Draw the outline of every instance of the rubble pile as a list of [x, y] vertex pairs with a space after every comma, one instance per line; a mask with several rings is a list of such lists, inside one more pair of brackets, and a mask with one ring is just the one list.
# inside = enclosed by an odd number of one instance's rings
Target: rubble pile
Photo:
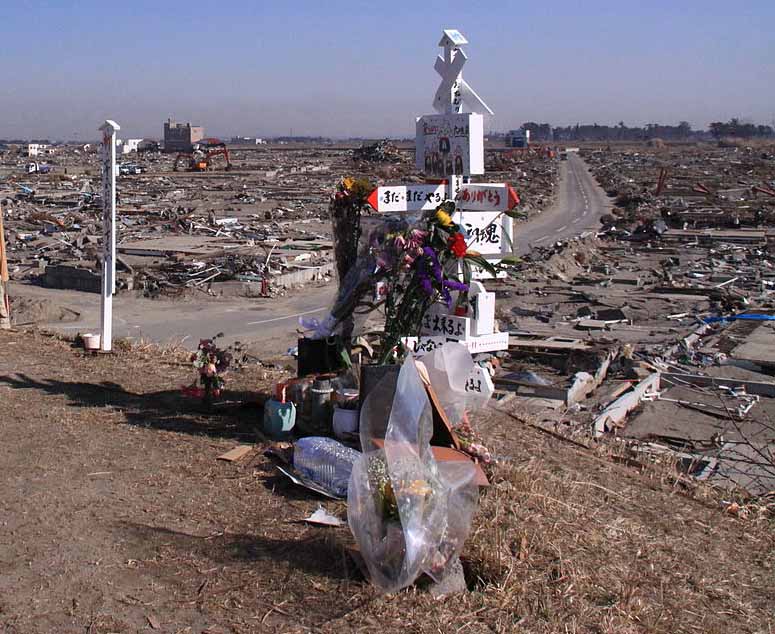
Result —
[[[212, 284], [234, 280], [251, 283], [268, 280], [270, 289], [287, 287], [330, 276], [331, 264], [327, 212], [329, 183], [333, 169], [342, 170], [349, 164], [348, 150], [280, 148], [273, 151], [250, 149], [232, 151], [233, 170], [226, 172], [217, 168], [203, 173], [173, 171], [176, 156], [157, 152], [138, 153], [133, 163], [121, 163], [118, 184], [118, 290], [137, 289], [153, 296], [161, 291], [188, 288], [212, 291]], [[51, 169], [45, 173], [25, 173], [24, 166], [29, 159], [17, 150], [2, 154], [0, 196], [5, 211], [9, 266], [13, 280], [36, 281], [48, 286], [98, 292], [102, 230], [98, 156], [89, 149], [60, 145], [47, 159]]]
[[[231, 171], [225, 171], [219, 163], [206, 172], [175, 171], [176, 155], [152, 151], [132, 154], [132, 160], [121, 160], [118, 182], [118, 291], [134, 290], [152, 298], [163, 293], [179, 296], [181, 290], [205, 291], [211, 294], [227, 290], [221, 283], [239, 281], [244, 295], [262, 295], [332, 275], [331, 238], [327, 211], [332, 181], [341, 173], [377, 175], [379, 183], [401, 178], [409, 182], [422, 180], [413, 173], [410, 153], [387, 140], [359, 148], [300, 145], [250, 146], [231, 149]], [[0, 196], [5, 212], [11, 279], [60, 288], [99, 292], [102, 232], [99, 161], [95, 147], [67, 145], [52, 148], [46, 158], [47, 173], [26, 173], [29, 160], [20, 147], [7, 150], [0, 157]], [[535, 153], [523, 156], [507, 155], [498, 160], [505, 171], [496, 175], [517, 186], [525, 209], [540, 208], [550, 202], [557, 177], [557, 162]], [[269, 287], [255, 290], [266, 279]], [[358, 162], [369, 163], [361, 169]]]
[[502, 150], [492, 150], [486, 151], [485, 160], [488, 177], [496, 181], [508, 181], [520, 194], [520, 210], [528, 214], [539, 212], [548, 207], [554, 202], [559, 175], [559, 164], [554, 155], [546, 151]]
[[372, 144], [364, 145], [352, 151], [352, 157], [355, 162], [382, 163], [395, 163], [408, 162], [409, 158], [408, 153], [402, 151], [393, 143], [386, 139]]
[[653, 227], [655, 220], [662, 220], [664, 229], [741, 228], [775, 224], [775, 147], [713, 146], [702, 144], [693, 147], [641, 148], [636, 150], [586, 151], [584, 157], [602, 186], [615, 198], [616, 208], [609, 224], [615, 220], [618, 227], [632, 232], [641, 224]]
[[[770, 423], [775, 412], [775, 230], [770, 225], [752, 229], [672, 229], [640, 235], [634, 231], [606, 230], [534, 250], [496, 288], [500, 329], [510, 332], [510, 345], [495, 380], [503, 398], [515, 397], [519, 407], [540, 421], [545, 428], [587, 443], [592, 438], [617, 437], [636, 459], [678, 459], [686, 474], [759, 496], [775, 488], [775, 427]], [[610, 159], [608, 183], [625, 182], [612, 172]], [[760, 175], [764, 180], [775, 176], [775, 169]]]

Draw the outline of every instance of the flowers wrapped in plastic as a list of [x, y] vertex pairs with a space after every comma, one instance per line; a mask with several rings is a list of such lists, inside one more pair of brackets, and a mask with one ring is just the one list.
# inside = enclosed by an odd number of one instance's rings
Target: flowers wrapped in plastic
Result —
[[434, 459], [430, 445], [433, 428], [431, 406], [413, 358], [410, 353], [400, 370], [387, 428], [383, 443], [380, 431], [385, 412], [377, 412], [369, 397], [362, 406], [360, 431], [363, 454], [354, 464], [348, 487], [348, 521], [374, 584], [383, 592], [393, 592], [412, 584], [423, 572], [436, 579], [442, 576], [447, 566], [461, 551], [469, 532], [478, 497], [474, 464], [466, 462], [439, 463]]

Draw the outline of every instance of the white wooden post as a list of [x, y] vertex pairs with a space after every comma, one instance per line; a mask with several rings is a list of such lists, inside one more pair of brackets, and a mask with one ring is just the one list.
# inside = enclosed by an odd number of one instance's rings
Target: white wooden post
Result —
[[115, 291], [116, 261], [116, 133], [121, 127], [113, 120], [107, 120], [98, 128], [103, 134], [101, 150], [102, 193], [103, 213], [103, 256], [101, 298], [101, 327], [100, 348], [101, 352], [110, 352], [112, 348], [112, 296]]

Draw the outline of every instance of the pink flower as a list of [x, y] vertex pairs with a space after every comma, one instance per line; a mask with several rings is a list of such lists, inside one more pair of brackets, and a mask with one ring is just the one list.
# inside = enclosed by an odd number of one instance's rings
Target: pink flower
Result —
[[407, 245], [407, 242], [403, 236], [400, 235], [395, 238], [394, 242], [395, 250], [399, 253], [405, 249]]
[[376, 260], [377, 267], [380, 269], [386, 270], [391, 267], [390, 266], [386, 258], [379, 256]]
[[417, 229], [415, 229], [410, 232], [409, 239], [417, 245], [420, 245], [425, 239], [428, 235], [428, 232]]

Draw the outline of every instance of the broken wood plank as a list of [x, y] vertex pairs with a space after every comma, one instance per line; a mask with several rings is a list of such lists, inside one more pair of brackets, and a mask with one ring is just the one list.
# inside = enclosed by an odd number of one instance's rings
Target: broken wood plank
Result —
[[238, 445], [238, 446], [223, 454], [218, 456], [217, 459], [232, 462], [238, 461], [244, 457], [254, 449], [254, 445]]
[[634, 387], [632, 391], [628, 392], [609, 405], [598, 415], [594, 421], [594, 436], [599, 437], [612, 428], [623, 424], [628, 414], [638, 406], [646, 393], [652, 391], [658, 391], [660, 387], [660, 373], [657, 372], [650, 375]]

